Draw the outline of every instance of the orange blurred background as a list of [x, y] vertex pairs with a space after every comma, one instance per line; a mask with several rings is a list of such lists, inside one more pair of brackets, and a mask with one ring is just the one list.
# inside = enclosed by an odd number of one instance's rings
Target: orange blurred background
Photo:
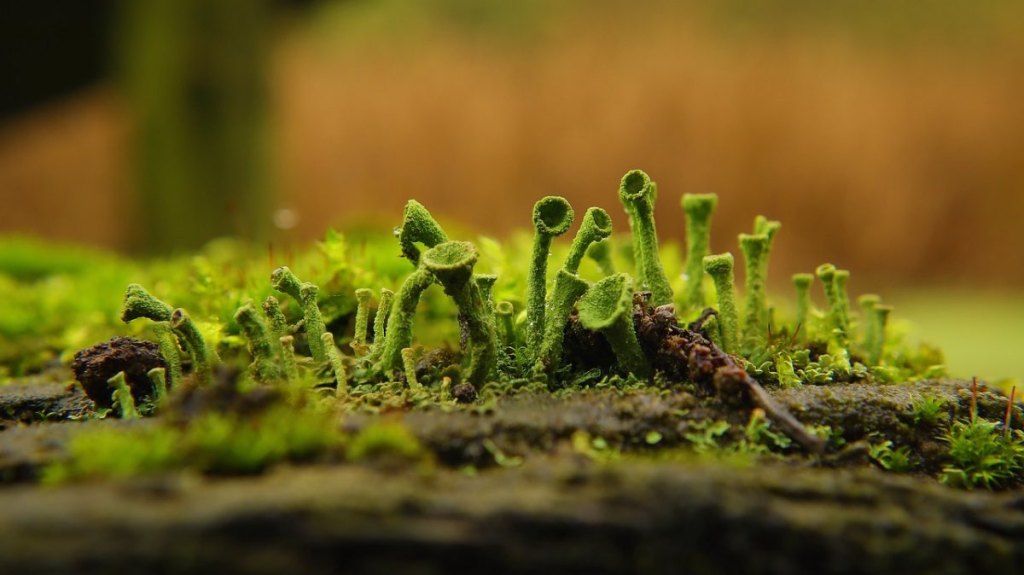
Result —
[[[738, 0], [713, 5], [660, 1], [540, 2], [365, 0], [314, 3], [274, 12], [267, 62], [270, 185], [277, 222], [274, 241], [305, 241], [321, 237], [325, 228], [377, 217], [388, 226], [397, 222], [404, 200], [413, 196], [437, 213], [497, 235], [528, 224], [531, 205], [541, 194], [564, 194], [578, 208], [595, 204], [621, 215], [615, 193], [620, 176], [631, 167], [644, 168], [659, 184], [658, 226], [662, 237], [683, 241], [681, 193], [717, 192], [721, 197], [712, 235], [714, 250], [735, 250], [735, 234], [748, 229], [756, 213], [783, 221], [773, 264], [775, 283], [827, 260], [853, 270], [857, 291], [892, 285], [949, 284], [1014, 289], [1024, 278], [1024, 251], [1019, 236], [1024, 206], [1024, 10], [1018, 1], [949, 2], [944, 9], [907, 2], [840, 2], [827, 7], [799, 0], [758, 3], [757, 10]], [[136, 252], [139, 239], [138, 182], [131, 171], [138, 131], [129, 96], [110, 75], [6, 119], [0, 125], [0, 229]]]

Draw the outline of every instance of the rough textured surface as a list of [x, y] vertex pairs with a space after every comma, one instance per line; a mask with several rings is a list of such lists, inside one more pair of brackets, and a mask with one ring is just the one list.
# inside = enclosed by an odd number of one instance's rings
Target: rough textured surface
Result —
[[76, 419], [90, 413], [94, 406], [78, 385], [45, 381], [28, 383], [10, 384], [0, 386], [0, 430], [18, 423], [26, 423], [35, 421]]
[[[722, 442], [740, 438], [750, 413], [683, 389], [638, 392], [588, 391], [560, 397], [548, 394], [505, 397], [494, 404], [425, 409], [386, 415], [399, 420], [433, 452], [435, 462], [403, 467], [368, 464], [278, 469], [262, 476], [216, 479], [182, 475], [48, 488], [28, 484], [44, 465], [63, 455], [68, 440], [82, 430], [116, 426], [126, 431], [159, 423], [158, 419], [10, 423], [0, 437], [0, 572], [65, 573], [151, 572], [344, 573], [769, 573], [1013, 573], [1024, 561], [1024, 489], [995, 494], [949, 489], [927, 476], [902, 476], [873, 469], [867, 458], [847, 450], [818, 459], [796, 452], [780, 459], [729, 465], [666, 448], [688, 444], [686, 436], [706, 421], [723, 420], [733, 425]], [[965, 417], [971, 403], [970, 383], [961, 381], [879, 386], [808, 386], [772, 394], [806, 423], [831, 425], [850, 445], [869, 436], [912, 446], [938, 466], [942, 452], [935, 439], [953, 417]], [[81, 392], [38, 384], [0, 387], [0, 404], [19, 412], [43, 396], [67, 402]], [[624, 452], [601, 464], [579, 450], [578, 431]], [[946, 414], [927, 426], [915, 420], [915, 405], [926, 396], [942, 401]], [[977, 400], [980, 415], [997, 419], [1005, 408], [1005, 398], [981, 388]], [[340, 425], [354, 433], [380, 416], [347, 415]], [[1022, 425], [1019, 407], [1013, 424]]]
[[351, 466], [281, 470], [258, 478], [218, 480], [177, 477], [145, 482], [72, 486], [56, 490], [16, 488], [0, 492], [0, 555], [11, 572], [56, 573], [144, 572], [351, 573], [680, 573], [1012, 573], [1024, 558], [1024, 496], [958, 492], [919, 480], [869, 471], [830, 471], [769, 467], [741, 469], [703, 463], [622, 463], [610, 466], [563, 460], [468, 476], [451, 471], [383, 470]]
[[108, 380], [118, 373], [123, 371], [136, 405], [151, 400], [154, 394], [154, 385], [147, 373], [152, 369], [166, 366], [158, 345], [153, 342], [127, 337], [114, 337], [108, 341], [77, 352], [71, 365], [72, 370], [88, 397], [100, 407], [109, 408], [113, 406]]

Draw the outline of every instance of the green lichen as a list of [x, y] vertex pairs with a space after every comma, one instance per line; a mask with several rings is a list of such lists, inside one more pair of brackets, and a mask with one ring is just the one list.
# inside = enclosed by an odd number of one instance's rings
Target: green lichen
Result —
[[800, 330], [801, 341], [807, 341], [810, 329], [808, 321], [811, 313], [811, 302], [810, 289], [814, 279], [814, 275], [809, 273], [797, 273], [792, 276], [792, 281], [794, 285], [796, 293], [796, 306], [795, 325], [794, 330]]
[[414, 200], [408, 200], [405, 209], [402, 224], [396, 231], [403, 256], [410, 260], [414, 265], [418, 265], [421, 253], [417, 243], [430, 248], [449, 240], [447, 236], [441, 227], [423, 205]]
[[737, 353], [739, 349], [739, 319], [734, 297], [734, 259], [731, 253], [706, 256], [703, 261], [705, 271], [712, 279], [715, 285], [718, 305], [718, 323], [722, 340], [722, 349], [729, 353]]
[[279, 339], [273, 339], [264, 319], [252, 303], [248, 302], [237, 310], [234, 318], [245, 334], [253, 360], [250, 368], [257, 380], [264, 381], [271, 381], [283, 376], [281, 369]]
[[578, 300], [585, 294], [589, 286], [587, 282], [565, 269], [561, 269], [556, 277], [551, 297], [547, 307], [545, 332], [536, 361], [534, 369], [536, 373], [549, 373], [560, 365], [562, 354], [565, 325]]
[[360, 288], [355, 291], [357, 306], [355, 321], [354, 336], [352, 342], [353, 349], [361, 350], [365, 352], [368, 334], [369, 324], [369, 304], [372, 298], [372, 290], [365, 288]]
[[118, 408], [121, 419], [138, 419], [140, 415], [136, 408], [135, 402], [125, 377], [125, 373], [122, 371], [116, 374], [108, 380], [108, 385], [112, 391], [112, 397], [114, 405]]
[[271, 281], [274, 289], [289, 296], [301, 306], [307, 342], [313, 359], [318, 363], [323, 363], [327, 361], [326, 351], [321, 342], [322, 334], [326, 332], [325, 324], [318, 303], [319, 288], [313, 284], [300, 282], [296, 275], [287, 267], [279, 267], [272, 272]]
[[686, 290], [684, 300], [686, 305], [693, 311], [702, 310], [706, 304], [704, 289], [704, 274], [703, 259], [710, 254], [711, 219], [717, 204], [718, 198], [716, 194], [684, 194], [681, 201], [686, 220], [687, 253], [686, 258]]
[[673, 303], [673, 292], [663, 268], [658, 251], [658, 242], [653, 213], [657, 192], [657, 186], [646, 173], [640, 170], [631, 170], [624, 175], [620, 183], [619, 198], [627, 213], [633, 241], [634, 258], [641, 289], [648, 290], [652, 293], [651, 303], [656, 306]]
[[601, 242], [610, 236], [612, 232], [612, 220], [608, 213], [601, 208], [591, 207], [585, 213], [583, 219], [571, 246], [567, 257], [563, 265], [563, 269], [572, 274], [578, 273], [579, 266], [592, 245]]
[[650, 365], [640, 346], [634, 329], [632, 316], [633, 306], [633, 293], [632, 280], [627, 274], [621, 273], [606, 278], [594, 284], [578, 302], [579, 321], [586, 328], [603, 334], [608, 341], [622, 370], [640, 378], [647, 378], [651, 373]]
[[744, 256], [745, 272], [745, 301], [743, 331], [744, 339], [750, 341], [759, 343], [764, 341], [767, 336], [767, 324], [768, 314], [766, 296], [766, 279], [763, 275], [765, 271], [767, 254], [769, 247], [769, 240], [767, 235], [759, 234], [754, 235], [740, 234], [739, 239], [740, 247]]
[[422, 257], [422, 266], [431, 273], [444, 288], [445, 293], [451, 297], [458, 308], [460, 320], [468, 331], [467, 354], [469, 359], [465, 375], [466, 379], [472, 383], [482, 383], [494, 374], [497, 360], [497, 347], [494, 323], [489, 318], [483, 296], [477, 282], [473, 281], [473, 268], [479, 256], [475, 247], [470, 242], [450, 241], [438, 245], [426, 251]]
[[374, 318], [374, 339], [368, 355], [368, 359], [373, 362], [378, 360], [384, 348], [385, 337], [387, 321], [394, 301], [394, 292], [386, 288], [382, 288], [378, 304], [377, 311]]
[[545, 315], [547, 264], [553, 239], [567, 232], [574, 219], [574, 213], [568, 201], [563, 198], [555, 196], [547, 196], [535, 203], [533, 210], [534, 239], [527, 282], [526, 307], [526, 340], [529, 350], [535, 353], [540, 349], [545, 327]]

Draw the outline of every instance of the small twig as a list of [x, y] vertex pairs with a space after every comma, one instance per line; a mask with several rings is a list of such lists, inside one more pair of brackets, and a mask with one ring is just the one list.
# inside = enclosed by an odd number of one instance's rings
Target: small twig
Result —
[[760, 384], [753, 378], [746, 374], [740, 381], [747, 387], [751, 397], [758, 406], [763, 409], [767, 417], [780, 427], [785, 434], [799, 443], [810, 452], [821, 455], [825, 450], [825, 443], [823, 439], [809, 432], [806, 427], [795, 418], [784, 408], [777, 404]]

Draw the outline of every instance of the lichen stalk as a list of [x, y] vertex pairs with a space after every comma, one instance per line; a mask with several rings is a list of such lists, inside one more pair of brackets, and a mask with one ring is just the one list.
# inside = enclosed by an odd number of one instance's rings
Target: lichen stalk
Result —
[[868, 360], [871, 366], [880, 365], [883, 358], [886, 335], [886, 329], [889, 317], [893, 309], [891, 305], [879, 304], [874, 307], [874, 318], [872, 325], [874, 332], [872, 339], [872, 346], [868, 352]]
[[559, 196], [547, 196], [535, 203], [533, 210], [534, 235], [527, 286], [526, 323], [526, 342], [531, 353], [537, 353], [543, 338], [545, 319], [546, 288], [548, 259], [553, 238], [564, 234], [572, 224], [574, 213], [568, 201]]
[[321, 334], [320, 341], [322, 344], [335, 377], [336, 385], [336, 397], [342, 397], [347, 396], [348, 386], [348, 382], [344, 359], [340, 351], [337, 347], [332, 333], [328, 331]]
[[416, 309], [422, 294], [434, 281], [434, 276], [428, 271], [421, 267], [406, 278], [395, 297], [388, 318], [383, 347], [377, 365], [378, 371], [401, 369], [401, 350], [412, 345], [412, 324]]
[[775, 236], [782, 226], [781, 222], [773, 220], [768, 220], [764, 215], [757, 215], [754, 221], [754, 233], [764, 235], [768, 238], [768, 241], [762, 261], [762, 276], [767, 282], [768, 274], [768, 269]]
[[128, 323], [137, 318], [147, 318], [157, 322], [169, 322], [173, 309], [167, 304], [153, 296], [138, 284], [130, 284], [127, 288], [123, 304], [121, 318], [122, 322]]
[[376, 361], [380, 356], [384, 347], [386, 328], [388, 317], [390, 313], [394, 298], [394, 292], [386, 288], [382, 288], [373, 324], [374, 330], [374, 337], [368, 357], [372, 361]]
[[585, 328], [602, 333], [614, 352], [620, 368], [636, 377], [645, 378], [651, 375], [651, 367], [639, 344], [632, 320], [633, 298], [632, 280], [627, 274], [621, 273], [607, 277], [591, 286], [577, 302], [579, 320]]
[[860, 314], [861, 322], [860, 326], [861, 338], [861, 346], [866, 352], [870, 354], [870, 350], [874, 347], [876, 332], [875, 322], [877, 318], [875, 311], [875, 307], [881, 303], [880, 297], [875, 294], [864, 294], [859, 297], [857, 301], [860, 309]]
[[705, 271], [712, 279], [715, 286], [718, 305], [718, 322], [721, 333], [722, 343], [722, 349], [728, 353], [737, 353], [739, 345], [739, 322], [734, 293], [734, 259], [731, 253], [706, 256], [703, 261]]
[[615, 273], [615, 268], [611, 258], [611, 239], [606, 239], [601, 241], [595, 242], [590, 245], [587, 250], [587, 256], [597, 264], [603, 276], [613, 275]]
[[153, 330], [156, 336], [160, 351], [167, 367], [165, 377], [167, 386], [172, 389], [182, 381], [183, 374], [180, 353], [180, 349], [176, 338], [167, 321], [153, 323]]
[[136, 408], [136, 405], [130, 389], [127, 383], [125, 373], [120, 371], [108, 380], [108, 385], [112, 391], [112, 397], [114, 404], [119, 407], [121, 419], [138, 419], [140, 415]]
[[497, 364], [497, 344], [494, 323], [488, 320], [482, 293], [473, 277], [472, 271], [478, 257], [477, 249], [469, 242], [450, 241], [438, 245], [423, 253], [421, 261], [424, 268], [428, 270], [444, 288], [445, 293], [451, 297], [457, 306], [460, 318], [468, 333], [467, 349], [468, 361], [465, 372], [466, 378], [470, 383], [481, 384], [494, 374]]
[[417, 391], [422, 389], [422, 385], [418, 381], [416, 374], [416, 369], [415, 352], [414, 348], [402, 348], [401, 353], [403, 368], [407, 384], [411, 390]]
[[213, 350], [207, 346], [204, 338], [186, 310], [178, 308], [172, 312], [169, 324], [173, 332], [185, 343], [191, 353], [195, 372], [202, 382], [207, 383], [212, 382], [211, 369], [219, 360]]
[[763, 341], [767, 336], [767, 307], [764, 271], [764, 259], [768, 249], [769, 241], [767, 236], [762, 234], [739, 234], [740, 247], [744, 256], [745, 274], [745, 303], [743, 329], [744, 338], [748, 340]]
[[152, 369], [147, 372], [147, 376], [153, 384], [154, 391], [152, 403], [155, 405], [159, 405], [167, 395], [168, 386], [167, 377], [167, 372], [166, 368], [158, 367]]
[[369, 304], [372, 297], [372, 290], [365, 288], [360, 288], [355, 291], [357, 305], [353, 340], [352, 343], [352, 348], [358, 352], [365, 352], [369, 325]]
[[591, 246], [604, 240], [610, 236], [612, 231], [612, 219], [606, 211], [597, 207], [587, 208], [579, 228], [570, 247], [568, 255], [563, 265], [563, 269], [572, 274], [577, 274], [581, 263]]
[[796, 313], [794, 330], [800, 330], [800, 340], [805, 342], [808, 338], [809, 327], [808, 322], [810, 316], [811, 302], [810, 289], [814, 279], [814, 275], [809, 273], [797, 273], [792, 276], [792, 280], [796, 293]]
[[850, 300], [847, 289], [847, 285], [850, 275], [848, 270], [837, 269], [834, 274], [833, 281], [835, 288], [838, 306], [837, 311], [838, 319], [844, 333], [849, 337], [850, 331]]
[[294, 337], [290, 335], [279, 337], [282, 353], [282, 364], [284, 372], [287, 378], [292, 381], [296, 380], [299, 374], [294, 345]]
[[549, 373], [559, 365], [562, 355], [565, 327], [569, 317], [578, 300], [586, 293], [589, 283], [566, 270], [562, 268], [556, 277], [547, 310], [545, 331], [541, 346], [534, 367], [535, 373]]
[[272, 295], [267, 297], [262, 306], [268, 322], [268, 327], [275, 338], [279, 339], [290, 334], [289, 326], [286, 318], [281, 310], [279, 301]]
[[272, 340], [269, 330], [262, 316], [250, 301], [237, 310], [234, 319], [239, 325], [248, 342], [249, 350], [253, 358], [251, 366], [253, 375], [260, 381], [270, 381], [280, 376], [278, 345], [275, 345], [276, 339]]
[[405, 207], [402, 224], [397, 232], [403, 256], [410, 260], [413, 264], [418, 266], [421, 254], [417, 244], [424, 244], [428, 249], [449, 240], [446, 233], [422, 204], [414, 200], [409, 200]]
[[288, 267], [276, 268], [270, 277], [274, 289], [293, 298], [302, 308], [307, 341], [313, 359], [319, 364], [328, 360], [320, 338], [326, 329], [317, 301], [319, 288], [311, 283], [302, 283]]
[[642, 290], [649, 290], [652, 294], [651, 304], [657, 306], [673, 303], [673, 293], [660, 260], [653, 210], [657, 192], [656, 184], [642, 170], [632, 170], [623, 176], [619, 189], [619, 197], [627, 213], [633, 241], [634, 257]]
[[717, 194], [684, 194], [681, 200], [681, 204], [684, 211], [686, 222], [687, 254], [685, 273], [686, 273], [686, 289], [684, 297], [685, 305], [692, 311], [700, 311], [706, 306], [704, 287], [704, 277], [703, 258], [710, 254], [711, 219], [717, 204]]
[[514, 324], [514, 308], [512, 303], [507, 301], [501, 301], [496, 304], [495, 309], [495, 313], [497, 321], [497, 325], [504, 346], [514, 348], [518, 345]]

